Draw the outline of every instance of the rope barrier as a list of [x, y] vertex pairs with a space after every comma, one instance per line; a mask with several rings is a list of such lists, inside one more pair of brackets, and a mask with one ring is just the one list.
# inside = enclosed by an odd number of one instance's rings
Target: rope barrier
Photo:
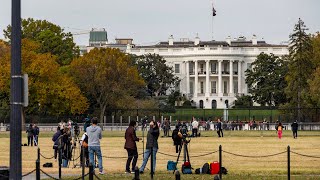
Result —
[[40, 171], [50, 178], [55, 180], [59, 180], [60, 179], [56, 178], [45, 172], [41, 169], [40, 170]]
[[256, 156], [242, 155], [233, 153], [226, 151], [223, 150], [223, 152], [228, 153], [226, 154], [231, 154], [231, 155], [243, 157], [252, 158], [261, 158], [274, 156], [286, 153], [288, 151], [285, 151], [278, 153], [268, 155]]
[[160, 154], [172, 157], [177, 157], [177, 155], [173, 155], [160, 152], [157, 152]]
[[44, 155], [40, 153], [40, 156], [44, 158], [45, 159], [53, 159], [54, 158], [54, 154], [53, 156], [49, 158], [44, 156]]
[[37, 170], [35, 169], [21, 176], [23, 177], [27, 176], [31, 174]]
[[306, 157], [315, 158], [320, 158], [319, 156], [306, 155], [304, 154], [299, 153], [292, 151], [291, 152], [291, 153], [302, 156]]
[[190, 156], [191, 157], [198, 157], [205, 156], [219, 152], [217, 151], [219, 150], [212, 152], [200, 155]]
[[79, 177], [73, 180], [79, 180], [89, 175], [91, 173], [88, 173], [83, 176]]
[[[111, 157], [103, 156], [101, 157], [106, 158], [112, 159], [121, 158], [125, 159], [129, 157], [127, 156], [123, 156], [115, 157], [109, 156]], [[139, 156], [144, 154], [142, 153], [138, 154]]]

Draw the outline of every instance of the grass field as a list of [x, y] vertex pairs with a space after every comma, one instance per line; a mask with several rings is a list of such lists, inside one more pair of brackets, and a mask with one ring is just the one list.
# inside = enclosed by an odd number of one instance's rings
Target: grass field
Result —
[[[225, 138], [217, 138], [216, 133], [212, 131], [207, 132], [202, 132], [202, 137], [198, 138], [192, 138], [189, 147], [189, 151], [191, 158], [191, 163], [194, 168], [202, 167], [205, 162], [218, 161], [218, 152], [207, 156], [193, 157], [195, 156], [217, 151], [220, 144], [225, 152], [222, 153], [222, 165], [228, 169], [229, 173], [223, 179], [286, 179], [287, 169], [287, 146], [290, 145], [292, 151], [303, 154], [319, 157], [320, 143], [320, 131], [308, 131], [298, 132], [298, 139], [293, 139], [290, 131], [285, 131], [283, 139], [278, 139], [275, 131], [224, 131]], [[102, 144], [102, 154], [107, 157], [102, 159], [107, 175], [101, 176], [104, 179], [132, 179], [132, 176], [126, 176], [124, 173], [126, 159], [120, 157], [126, 157], [126, 152], [123, 148], [124, 142], [124, 132], [119, 131], [115, 132], [105, 131], [103, 135]], [[320, 158], [312, 158], [300, 156], [291, 153], [291, 174], [293, 179], [320, 179]], [[176, 154], [171, 138], [159, 138], [159, 150], [157, 156], [157, 163], [155, 179], [175, 179], [171, 172], [166, 171], [166, 165], [168, 160], [176, 161]], [[23, 169], [23, 174], [35, 169], [35, 163], [37, 156], [37, 147], [22, 147]], [[9, 132], [0, 133], [0, 166], [9, 166]], [[40, 133], [39, 146], [42, 154], [47, 157], [53, 157], [52, 143], [51, 138], [54, 132]], [[80, 168], [72, 168], [73, 162], [71, 162], [69, 168], [63, 168], [61, 173], [67, 176], [78, 176], [82, 173]], [[41, 168], [46, 172], [53, 174], [58, 174], [58, 164], [52, 159], [48, 160], [41, 157], [41, 165], [47, 162], [53, 162], [53, 168]], [[183, 179], [214, 179], [209, 175], [182, 175]], [[249, 156], [261, 156], [283, 152], [282, 154], [270, 157], [259, 157], [255, 158], [249, 157], [241, 157], [225, 153], [228, 152]], [[141, 179], [149, 179], [149, 170], [147, 170]], [[138, 152], [142, 153], [142, 142], [138, 142]], [[142, 154], [137, 161], [139, 166], [142, 162]], [[22, 141], [24, 144], [27, 140], [24, 132]], [[159, 153], [165, 153], [175, 156], [171, 157]], [[75, 157], [80, 156], [77, 150]], [[141, 136], [141, 132], [138, 132], [138, 136]], [[181, 163], [177, 166], [181, 168]], [[179, 157], [182, 161], [183, 156]], [[147, 167], [150, 167], [149, 162]]]

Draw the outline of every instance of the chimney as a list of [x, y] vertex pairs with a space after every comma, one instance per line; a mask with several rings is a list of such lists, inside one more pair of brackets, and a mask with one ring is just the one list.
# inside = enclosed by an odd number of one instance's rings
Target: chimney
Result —
[[231, 36], [229, 36], [226, 38], [226, 42], [230, 45], [231, 45]]
[[198, 37], [198, 33], [197, 36], [196, 36], [194, 41], [194, 45], [199, 45], [200, 41], [200, 38]]
[[170, 35], [169, 39], [168, 39], [170, 47], [171, 46], [173, 45], [173, 41], [174, 41], [173, 35]]
[[255, 34], [254, 34], [252, 38], [252, 45], [257, 45], [257, 38]]

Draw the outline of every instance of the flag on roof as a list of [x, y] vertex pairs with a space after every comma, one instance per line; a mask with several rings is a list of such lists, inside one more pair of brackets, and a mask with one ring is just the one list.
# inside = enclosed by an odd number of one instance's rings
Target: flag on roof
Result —
[[211, 15], [216, 16], [216, 11], [213, 6], [212, 4], [212, 12], [213, 14]]

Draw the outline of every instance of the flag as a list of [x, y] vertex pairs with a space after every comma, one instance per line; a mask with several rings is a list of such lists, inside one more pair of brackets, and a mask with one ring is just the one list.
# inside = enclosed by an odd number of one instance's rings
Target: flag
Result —
[[215, 16], [216, 16], [216, 11], [213, 6], [212, 4], [212, 15]]

